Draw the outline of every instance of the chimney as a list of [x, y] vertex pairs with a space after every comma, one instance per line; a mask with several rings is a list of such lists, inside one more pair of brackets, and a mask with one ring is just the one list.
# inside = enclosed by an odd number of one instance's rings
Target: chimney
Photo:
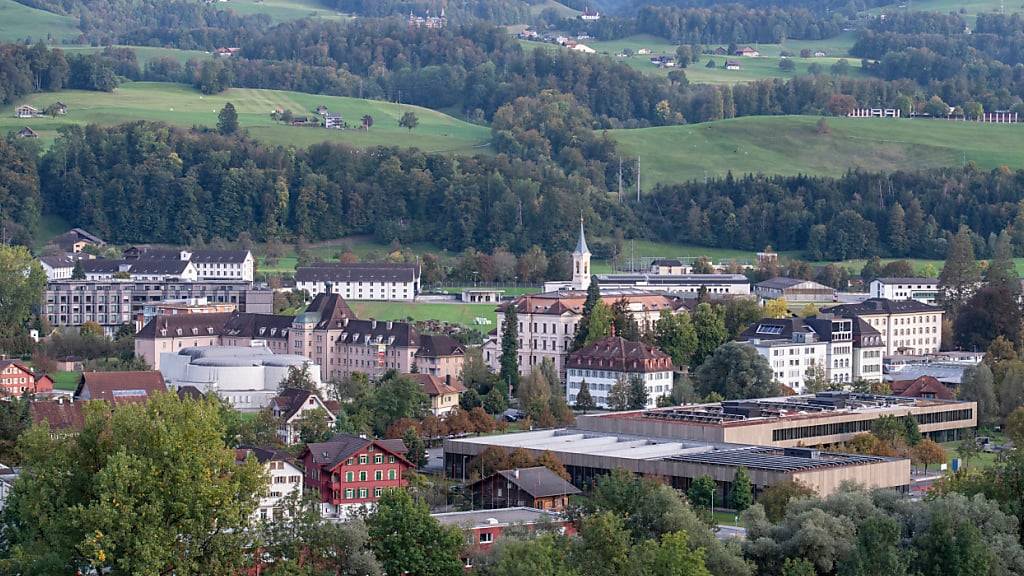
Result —
[[450, 374], [446, 374], [445, 379], [445, 383], [450, 386], [451, 384], [451, 376]]
[[520, 472], [518, 468], [516, 468], [513, 473], [514, 478], [519, 479], [520, 476]]
[[377, 325], [377, 321], [375, 319], [371, 319], [371, 329], [376, 329]]

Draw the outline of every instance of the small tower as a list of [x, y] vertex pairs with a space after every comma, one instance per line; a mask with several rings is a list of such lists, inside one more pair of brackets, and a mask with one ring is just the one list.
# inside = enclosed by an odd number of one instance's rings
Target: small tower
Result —
[[573, 270], [572, 287], [576, 290], [587, 290], [591, 281], [590, 261], [591, 255], [586, 243], [583, 222], [583, 217], [581, 213], [580, 220], [580, 230], [578, 242], [576, 247], [572, 254], [573, 264]]

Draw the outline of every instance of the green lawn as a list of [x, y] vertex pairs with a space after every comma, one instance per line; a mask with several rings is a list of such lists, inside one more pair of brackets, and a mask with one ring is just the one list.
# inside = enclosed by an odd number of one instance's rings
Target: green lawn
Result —
[[[495, 305], [491, 304], [453, 304], [435, 303], [348, 301], [358, 318], [384, 320], [405, 320], [411, 317], [413, 321], [435, 320], [472, 327], [486, 333], [495, 327], [496, 318]], [[477, 325], [474, 320], [478, 317], [486, 318], [491, 324]]]
[[[13, 104], [0, 111], [0, 133], [31, 125], [46, 143], [55, 137], [57, 128], [63, 125], [95, 123], [108, 125], [137, 120], [153, 120], [186, 127], [195, 125], [216, 126], [218, 112], [226, 102], [232, 102], [238, 112], [241, 126], [249, 129], [253, 136], [273, 144], [304, 146], [325, 141], [343, 142], [359, 148], [382, 145], [418, 147], [426, 151], [467, 153], [484, 152], [490, 137], [489, 128], [467, 123], [428, 109], [378, 101], [271, 90], [232, 89], [216, 95], [204, 95], [189, 86], [166, 83], [132, 82], [121, 86], [111, 93], [79, 91], [34, 94], [16, 104], [28, 103], [42, 109], [59, 99], [70, 106], [67, 116], [56, 118], [17, 119], [13, 117]], [[278, 106], [299, 114], [312, 115], [312, 109], [323, 103], [332, 111], [340, 113], [351, 124], [358, 124], [362, 115], [369, 114], [376, 120], [371, 130], [329, 130], [316, 127], [283, 125], [272, 121], [269, 115]], [[407, 111], [416, 112], [420, 125], [412, 131], [397, 126], [398, 119]]]
[[54, 380], [54, 388], [62, 390], [76, 390], [81, 374], [80, 372], [61, 371], [50, 374], [50, 375]]
[[305, 18], [345, 19], [349, 17], [344, 14], [332, 9], [314, 0], [229, 0], [231, 1], [215, 4], [218, 8], [232, 10], [240, 14], [264, 14], [268, 16], [275, 22], [280, 22]]
[[[154, 59], [165, 57], [171, 57], [184, 64], [190, 59], [207, 59], [212, 57], [210, 53], [196, 50], [182, 50], [170, 48], [143, 46], [116, 46], [132, 49], [136, 54], [140, 67], [144, 67], [147, 62]], [[82, 45], [55, 45], [54, 48], [59, 48], [67, 53], [92, 53], [102, 51], [105, 47], [98, 47]]]
[[81, 33], [78, 27], [78, 20], [73, 17], [59, 15], [29, 7], [11, 0], [0, 0], [0, 41], [7, 42], [16, 41], [29, 38], [33, 41], [41, 40], [58, 43], [62, 41], [76, 39]]
[[[354, 236], [311, 244], [307, 249], [314, 257], [326, 261], [336, 261], [338, 254], [349, 248], [361, 260], [373, 261], [380, 260], [389, 255], [392, 247], [375, 242], [372, 238], [364, 236]], [[293, 273], [297, 265], [294, 245], [285, 245], [283, 250], [284, 256], [277, 259], [273, 266], [267, 266], [265, 257], [260, 256], [257, 268], [258, 272], [281, 273]], [[415, 244], [401, 246], [399, 252], [419, 255], [429, 253], [444, 255], [444, 251], [435, 245], [427, 243], [413, 243]], [[254, 251], [259, 254], [265, 254], [265, 245], [257, 244]]]
[[855, 167], [873, 171], [912, 170], [959, 165], [966, 160], [986, 170], [1004, 165], [1014, 168], [1024, 167], [1024, 157], [1018, 152], [1024, 143], [1024, 130], [1020, 126], [970, 123], [938, 120], [827, 118], [829, 133], [819, 134], [816, 126], [819, 119], [812, 116], [763, 116], [738, 118], [699, 124], [655, 128], [612, 130], [608, 132], [620, 145], [620, 150], [627, 156], [640, 156], [645, 189], [649, 190], [657, 183], [679, 182], [733, 173], [806, 174], [837, 176]]
[[999, 12], [1002, 7], [1007, 14], [1018, 12], [1024, 12], [1024, 2], [1018, 0], [913, 0], [908, 7], [906, 0], [899, 0], [890, 4], [867, 11], [868, 14], [874, 15], [910, 10], [917, 12], [921, 11], [947, 13], [953, 12], [960, 13], [968, 22], [972, 27], [976, 16], [980, 13]]

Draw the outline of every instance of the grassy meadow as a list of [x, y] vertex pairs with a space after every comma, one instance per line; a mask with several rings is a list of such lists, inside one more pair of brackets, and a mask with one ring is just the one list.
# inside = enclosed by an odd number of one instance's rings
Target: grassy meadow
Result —
[[[115, 46], [121, 48], [129, 48], [134, 51], [138, 60], [140, 67], [144, 67], [146, 63], [157, 58], [170, 57], [184, 64], [191, 59], [197, 59], [201, 60], [212, 58], [212, 55], [208, 52], [196, 50], [182, 50], [170, 48], [143, 46]], [[99, 47], [79, 45], [62, 45], [53, 47], [59, 48], [68, 54], [82, 53], [87, 54], [102, 51], [104, 47]]]
[[74, 40], [80, 35], [77, 18], [54, 14], [49, 12], [29, 7], [11, 0], [0, 0], [0, 42], [7, 42], [23, 40], [29, 37], [33, 42], [41, 39], [53, 43]]
[[230, 0], [226, 2], [219, 2], [216, 6], [221, 9], [232, 10], [242, 15], [265, 14], [275, 22], [281, 22], [306, 18], [347, 19], [347, 15], [331, 9], [314, 0]]
[[[53, 139], [61, 125], [94, 123], [109, 125], [140, 120], [160, 121], [179, 126], [216, 126], [218, 111], [228, 102], [232, 102], [238, 112], [240, 125], [257, 138], [273, 144], [304, 146], [325, 141], [340, 142], [361, 148], [381, 145], [415, 147], [434, 152], [476, 153], [485, 148], [490, 136], [488, 128], [467, 123], [438, 112], [423, 108], [378, 101], [271, 90], [231, 89], [216, 95], [204, 95], [189, 86], [165, 83], [132, 82], [124, 84], [111, 93], [68, 90], [57, 93], [32, 94], [16, 104], [27, 103], [41, 109], [58, 100], [69, 105], [68, 115], [56, 118], [17, 119], [13, 114], [14, 104], [0, 110], [0, 134], [28, 125], [39, 134], [45, 143]], [[331, 130], [315, 127], [285, 125], [273, 121], [269, 115], [278, 105], [299, 115], [313, 115], [312, 109], [323, 103], [333, 112], [341, 113], [349, 123], [357, 125], [364, 114], [372, 115], [376, 123], [370, 130]], [[414, 111], [419, 119], [419, 126], [411, 131], [398, 126], [398, 120], [405, 111]]]
[[[495, 327], [496, 315], [494, 304], [432, 303], [408, 302], [388, 302], [350, 301], [349, 304], [359, 318], [371, 318], [379, 320], [405, 320], [410, 318], [414, 321], [436, 320], [475, 328], [485, 333]], [[479, 325], [474, 321], [477, 317], [486, 319], [491, 323]]]
[[911, 170], [958, 165], [967, 160], [986, 170], [1004, 165], [1014, 168], [1024, 167], [1024, 157], [1017, 152], [1024, 144], [1024, 128], [1019, 126], [933, 120], [837, 118], [827, 118], [829, 133], [819, 134], [817, 128], [818, 118], [811, 116], [762, 116], [738, 118], [690, 125], [608, 131], [626, 156], [640, 155], [644, 188], [649, 190], [657, 183], [670, 183], [723, 175], [730, 171], [734, 174], [745, 173], [839, 175], [850, 169], [861, 168], [874, 171]]

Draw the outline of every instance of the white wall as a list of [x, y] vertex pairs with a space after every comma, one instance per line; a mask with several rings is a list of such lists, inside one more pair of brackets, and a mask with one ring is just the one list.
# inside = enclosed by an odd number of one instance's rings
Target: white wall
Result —
[[[633, 373], [628, 373], [604, 370], [582, 369], [568, 369], [566, 379], [566, 399], [570, 405], [574, 404], [582, 383], [585, 379], [590, 394], [598, 407], [608, 408], [608, 396], [613, 385], [621, 379], [628, 382]], [[661, 372], [637, 373], [644, 378], [648, 394], [648, 408], [653, 408], [657, 406], [657, 398], [671, 394], [673, 380], [671, 371], [659, 371]]]

